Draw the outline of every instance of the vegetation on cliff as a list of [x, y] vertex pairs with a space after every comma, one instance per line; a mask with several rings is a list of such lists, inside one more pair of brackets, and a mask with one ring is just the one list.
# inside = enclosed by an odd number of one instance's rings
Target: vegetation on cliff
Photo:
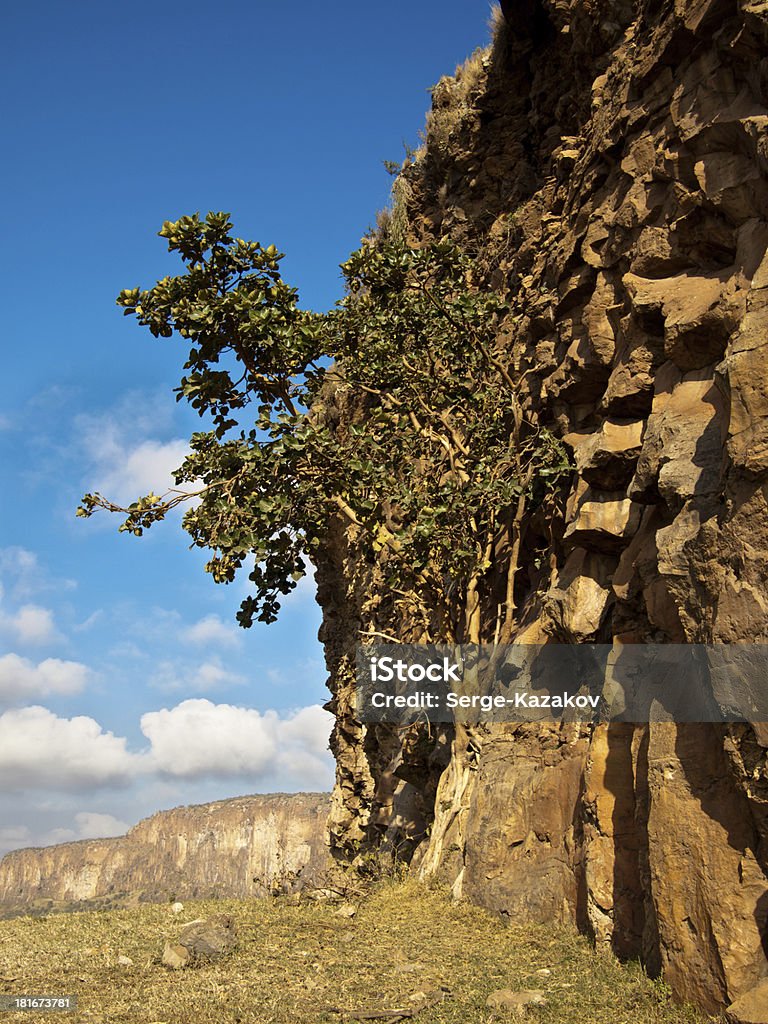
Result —
[[[207, 567], [217, 582], [230, 582], [251, 556], [253, 594], [245, 599], [238, 616], [241, 625], [275, 620], [282, 596], [292, 591], [337, 516], [356, 531], [361, 547], [385, 566], [386, 586], [410, 600], [428, 629], [433, 616], [439, 640], [508, 640], [513, 630], [519, 550], [527, 514], [553, 501], [560, 478], [571, 470], [563, 445], [544, 427], [534, 428], [521, 409], [513, 369], [500, 348], [498, 326], [508, 309], [498, 294], [478, 287], [472, 261], [450, 242], [436, 241], [415, 249], [372, 238], [343, 265], [348, 294], [331, 313], [317, 314], [298, 309], [297, 292], [280, 278], [278, 250], [233, 237], [228, 214], [212, 213], [165, 223], [160, 233], [185, 264], [185, 274], [161, 280], [151, 289], [122, 291], [117, 302], [157, 337], [179, 336], [192, 344], [176, 396], [211, 418], [213, 430], [193, 434], [190, 454], [176, 474], [176, 486], [192, 485], [192, 490], [146, 495], [124, 509], [98, 494], [87, 494], [78, 513], [87, 516], [100, 506], [127, 515], [120, 529], [139, 535], [192, 493], [200, 501], [187, 511], [183, 522], [195, 545], [214, 551]], [[341, 403], [350, 411], [342, 423], [333, 410]]]

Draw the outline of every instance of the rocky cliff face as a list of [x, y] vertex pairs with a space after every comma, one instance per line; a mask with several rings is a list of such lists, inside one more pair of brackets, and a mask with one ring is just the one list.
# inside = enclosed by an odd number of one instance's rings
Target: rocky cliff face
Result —
[[[395, 184], [395, 211], [388, 226], [413, 244], [446, 235], [475, 252], [485, 280], [508, 295], [513, 310], [501, 330], [526, 417], [555, 431], [571, 448], [576, 466], [564, 516], [531, 523], [522, 551], [516, 642], [725, 643], [768, 639], [768, 42], [768, 2], [751, 0], [507, 0], [494, 46], [435, 87], [424, 148]], [[352, 712], [354, 647], [373, 630], [412, 643], [434, 636], [386, 594], [378, 567], [364, 557], [354, 532], [340, 521], [331, 534], [318, 575], [337, 725], [333, 742], [339, 766], [330, 829], [337, 850], [384, 842], [412, 851], [421, 871], [446, 878], [455, 892], [516, 917], [578, 921], [598, 941], [663, 973], [677, 993], [715, 1010], [767, 977], [768, 855], [768, 734], [763, 726], [502, 726], [429, 734], [361, 726]]]
[[59, 901], [91, 900], [117, 893], [139, 894], [146, 899], [209, 897], [244, 897], [265, 894], [275, 885], [292, 887], [320, 877], [329, 865], [324, 829], [328, 812], [328, 796], [323, 794], [249, 796], [161, 812], [140, 822], [123, 837], [75, 842], [41, 849], [26, 849], [8, 853], [0, 863], [0, 905], [25, 905], [44, 898]]

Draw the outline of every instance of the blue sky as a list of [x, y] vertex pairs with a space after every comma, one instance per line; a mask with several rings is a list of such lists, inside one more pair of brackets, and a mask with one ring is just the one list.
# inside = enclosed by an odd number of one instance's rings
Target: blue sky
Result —
[[416, 146], [429, 102], [428, 88], [488, 38], [485, 0], [392, 0], [387, 4], [281, 2], [63, 4], [33, 1], [6, 11], [0, 68], [4, 98], [2, 359], [4, 386], [0, 400], [0, 464], [4, 476], [0, 511], [0, 852], [20, 846], [117, 833], [158, 808], [246, 793], [331, 787], [324, 665], [316, 636], [320, 617], [309, 583], [289, 599], [278, 624], [240, 631], [233, 619], [247, 583], [218, 588], [202, 570], [204, 553], [190, 551], [177, 519], [153, 528], [141, 541], [116, 533], [117, 521], [104, 516], [83, 522], [73, 515], [82, 492], [98, 489], [121, 502], [165, 486], [199, 420], [173, 401], [182, 348], [175, 340], [156, 341], [119, 312], [113, 301], [120, 288], [150, 284], [179, 267], [156, 234], [163, 220], [210, 209], [231, 211], [238, 234], [286, 251], [283, 272], [307, 308], [328, 309], [340, 295], [339, 266], [387, 202], [390, 182], [381, 160], [402, 160], [404, 143]]

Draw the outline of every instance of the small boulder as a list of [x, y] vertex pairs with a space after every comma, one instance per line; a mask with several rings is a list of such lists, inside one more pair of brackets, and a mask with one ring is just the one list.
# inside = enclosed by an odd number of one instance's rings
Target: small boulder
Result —
[[335, 916], [351, 919], [356, 915], [357, 909], [352, 903], [344, 903], [334, 912]]
[[125, 967], [129, 967], [133, 966], [134, 962], [130, 957], [123, 955], [119, 955], [117, 959], [118, 965]]
[[515, 991], [510, 989], [496, 990], [487, 998], [486, 1005], [489, 1009], [518, 1015], [522, 1015], [526, 1008], [532, 1006], [545, 1006], [547, 1001], [542, 990], [525, 990]]
[[179, 938], [179, 944], [188, 950], [192, 958], [208, 960], [215, 959], [226, 955], [232, 951], [236, 944], [237, 938], [234, 923], [231, 917], [221, 915], [205, 920], [193, 922], [182, 929]]
[[191, 960], [191, 956], [188, 949], [183, 946], [166, 942], [162, 958], [163, 965], [175, 970], [181, 969], [187, 966]]
[[174, 915], [178, 915], [183, 911], [184, 907], [183, 903], [179, 902], [180, 901], [176, 901], [171, 904], [171, 910]]

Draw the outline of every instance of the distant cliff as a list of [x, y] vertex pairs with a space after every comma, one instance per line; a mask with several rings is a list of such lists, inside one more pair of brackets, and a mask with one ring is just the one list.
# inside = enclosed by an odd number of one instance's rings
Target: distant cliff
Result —
[[324, 830], [329, 808], [328, 795], [302, 793], [248, 796], [160, 812], [138, 823], [123, 837], [67, 843], [50, 847], [12, 851], [0, 861], [0, 907], [27, 905], [40, 900], [67, 901], [90, 900], [118, 893], [136, 893], [147, 899], [207, 897], [241, 897], [265, 894], [275, 884], [297, 885], [322, 874], [328, 864]]

